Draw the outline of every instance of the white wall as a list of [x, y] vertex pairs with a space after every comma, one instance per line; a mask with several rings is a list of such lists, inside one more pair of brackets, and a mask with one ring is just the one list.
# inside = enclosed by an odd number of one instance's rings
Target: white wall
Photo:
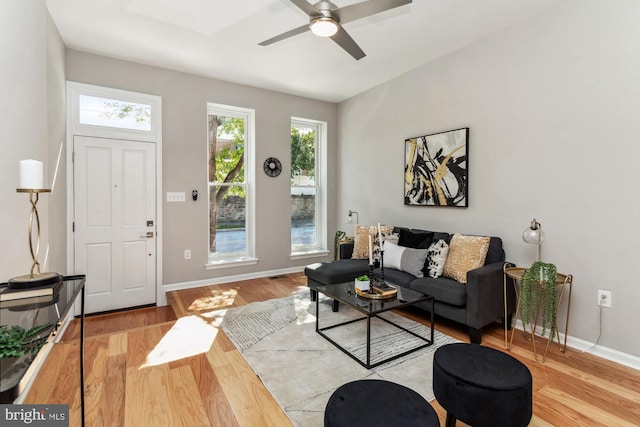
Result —
[[[587, 341], [595, 341], [598, 331], [597, 289], [612, 290], [613, 308], [603, 310], [601, 346], [640, 357], [640, 324], [635, 316], [640, 298], [640, 283], [635, 271], [640, 223], [640, 194], [636, 169], [640, 153], [640, 54], [640, 2], [633, 0], [577, 0], [564, 2], [552, 9], [350, 99], [339, 106], [339, 218], [351, 208], [360, 212], [360, 223], [386, 223], [453, 232], [501, 236], [509, 260], [526, 267], [537, 258], [536, 248], [521, 241], [521, 232], [535, 216], [543, 225], [546, 235], [542, 260], [555, 263], [559, 271], [574, 274], [569, 335]], [[403, 206], [404, 139], [462, 127], [470, 127], [469, 209]]]
[[[0, 121], [2, 154], [0, 160], [0, 241], [3, 249], [0, 258], [0, 281], [29, 273], [32, 264], [28, 243], [28, 223], [30, 208], [28, 195], [15, 192], [19, 184], [19, 160], [33, 158], [44, 162], [45, 186], [51, 186], [54, 167], [49, 156], [52, 134], [64, 135], [64, 96], [59, 93], [64, 90], [64, 49], [59, 35], [48, 14], [45, 0], [19, 1], [0, 1], [0, 55], [2, 59], [0, 70]], [[45, 263], [51, 242], [64, 247], [64, 243], [50, 238], [51, 230], [59, 225], [50, 219], [50, 211], [57, 210], [60, 205], [50, 199], [66, 192], [63, 187], [52, 194], [42, 194], [38, 206], [41, 221], [42, 239], [39, 259], [43, 271], [58, 271], [64, 274], [64, 251], [60, 254], [62, 261]]]
[[47, 129], [48, 155], [46, 161], [48, 165], [48, 176], [47, 181], [51, 187], [52, 191], [48, 196], [49, 208], [48, 218], [49, 230], [48, 260], [49, 271], [66, 272], [67, 265], [66, 258], [67, 252], [66, 221], [67, 217], [66, 160], [66, 87], [65, 46], [55, 24], [47, 12], [47, 47], [48, 51], [47, 70]]
[[[328, 122], [329, 193], [328, 212], [335, 212], [335, 169], [337, 104], [313, 100], [134, 63], [72, 50], [67, 50], [67, 80], [162, 96], [163, 107], [163, 192], [181, 191], [187, 193], [187, 203], [163, 203], [163, 281], [165, 285], [181, 284], [187, 282], [210, 283], [210, 279], [221, 280], [226, 277], [256, 274], [263, 272], [302, 268], [307, 263], [331, 259], [328, 255], [315, 259], [290, 260], [290, 129], [291, 117], [301, 117]], [[256, 265], [212, 270], [205, 270], [208, 254], [207, 153], [206, 114], [207, 102], [255, 109], [256, 150], [255, 154], [256, 228], [256, 255], [259, 261]], [[262, 170], [263, 161], [272, 155], [282, 160], [283, 173], [275, 178], [267, 177]], [[200, 195], [196, 203], [190, 199], [191, 189], [197, 189]], [[329, 230], [335, 230], [335, 219], [331, 215], [328, 222]], [[192, 250], [192, 259], [184, 260], [184, 249]], [[332, 248], [334, 234], [330, 231], [328, 245]]]

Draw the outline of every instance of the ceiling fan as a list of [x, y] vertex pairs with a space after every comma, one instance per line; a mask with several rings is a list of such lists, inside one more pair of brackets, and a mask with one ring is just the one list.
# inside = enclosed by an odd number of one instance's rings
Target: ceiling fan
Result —
[[259, 45], [266, 46], [310, 30], [316, 35], [323, 37], [329, 37], [358, 61], [366, 55], [341, 25], [388, 10], [411, 3], [413, 0], [369, 0], [343, 7], [338, 7], [329, 1], [322, 0], [313, 5], [304, 0], [289, 0], [296, 6], [306, 13], [310, 19], [310, 23], [301, 26], [259, 43]]

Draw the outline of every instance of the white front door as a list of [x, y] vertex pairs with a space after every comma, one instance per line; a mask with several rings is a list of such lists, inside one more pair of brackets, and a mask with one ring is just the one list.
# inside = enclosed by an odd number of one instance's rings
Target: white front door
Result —
[[74, 136], [73, 170], [74, 174], [74, 258], [76, 274], [86, 274], [86, 313], [92, 313], [156, 303], [156, 283], [155, 144], [151, 143], [81, 136]]

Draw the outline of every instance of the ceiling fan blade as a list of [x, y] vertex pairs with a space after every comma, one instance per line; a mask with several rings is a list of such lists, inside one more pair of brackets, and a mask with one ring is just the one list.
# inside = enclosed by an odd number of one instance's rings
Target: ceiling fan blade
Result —
[[354, 59], [359, 60], [367, 55], [364, 52], [344, 29], [341, 25], [338, 25], [338, 31], [332, 36], [330, 38], [341, 47], [351, 55]]
[[320, 15], [320, 12], [312, 5], [305, 0], [290, 0], [291, 2], [311, 17], [315, 17]]
[[266, 46], [294, 36], [305, 32], [309, 30], [309, 23], [301, 26], [264, 41], [258, 44], [262, 46]]
[[412, 3], [412, 0], [370, 0], [348, 6], [342, 7], [333, 11], [332, 14], [338, 18], [341, 24], [343, 24], [382, 12], [401, 6]]

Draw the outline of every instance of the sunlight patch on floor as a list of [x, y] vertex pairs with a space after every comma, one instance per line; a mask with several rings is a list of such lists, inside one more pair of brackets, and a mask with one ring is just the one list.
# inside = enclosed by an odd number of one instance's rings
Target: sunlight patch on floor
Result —
[[315, 305], [315, 302], [311, 302], [307, 299], [303, 299], [300, 293], [294, 298], [294, 308], [296, 315], [296, 321], [297, 325], [299, 325], [311, 323], [315, 323], [316, 319], [315, 315], [310, 312], [309, 308], [312, 304]]
[[211, 290], [209, 295], [196, 299], [188, 308], [188, 310], [193, 311], [214, 310], [231, 306], [234, 302], [238, 292], [236, 289], [228, 289], [224, 290]]
[[152, 351], [148, 355], [144, 364], [141, 365], [140, 369], [147, 367], [159, 365], [204, 353], [209, 350], [215, 339], [219, 328], [213, 322], [209, 322], [199, 316], [193, 315], [178, 319], [174, 325], [164, 336]]

